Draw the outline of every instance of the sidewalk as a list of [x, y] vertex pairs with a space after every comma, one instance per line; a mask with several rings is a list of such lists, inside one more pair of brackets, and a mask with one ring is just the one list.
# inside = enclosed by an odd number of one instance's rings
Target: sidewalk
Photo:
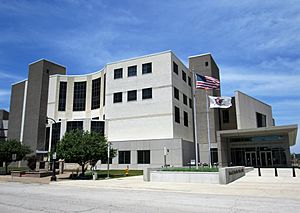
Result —
[[252, 196], [286, 198], [290, 198], [300, 200], [300, 171], [297, 171], [297, 177], [295, 178], [291, 177], [289, 170], [279, 169], [279, 177], [275, 177], [271, 170], [262, 170], [262, 177], [258, 177], [256, 169], [246, 174], [246, 176], [234, 182], [227, 185], [211, 184], [176, 183], [158, 182], [144, 182], [142, 176], [129, 177], [123, 178], [104, 180], [99, 180], [95, 181], [91, 180], [75, 180], [56, 182], [51, 182], [50, 185], [70, 186], [87, 188], [104, 188], [135, 190], [155, 190], [179, 192], [190, 193], [211, 194], [247, 196]]

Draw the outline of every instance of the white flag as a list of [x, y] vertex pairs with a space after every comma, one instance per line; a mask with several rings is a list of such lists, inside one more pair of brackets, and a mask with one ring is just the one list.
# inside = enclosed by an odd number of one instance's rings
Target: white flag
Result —
[[231, 97], [219, 97], [209, 96], [210, 106], [210, 108], [230, 108], [228, 107], [232, 106], [231, 101]]

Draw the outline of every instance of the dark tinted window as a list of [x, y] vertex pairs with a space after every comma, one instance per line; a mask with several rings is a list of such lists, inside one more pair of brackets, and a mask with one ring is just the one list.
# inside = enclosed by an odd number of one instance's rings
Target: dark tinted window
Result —
[[229, 110], [227, 109], [223, 109], [222, 113], [223, 119], [223, 123], [229, 123]]
[[59, 98], [58, 109], [58, 111], [65, 111], [66, 105], [66, 100], [67, 86], [67, 82], [60, 82]]
[[183, 102], [186, 106], [187, 104], [187, 97], [184, 93], [183, 95]]
[[188, 127], [188, 113], [184, 111], [184, 126]]
[[188, 85], [191, 86], [191, 77], [188, 77]]
[[94, 109], [100, 108], [100, 94], [101, 82], [101, 78], [96, 79], [92, 80], [92, 99], [91, 108]]
[[175, 122], [180, 123], [180, 112], [179, 108], [175, 106], [174, 108], [175, 112]]
[[216, 148], [211, 148], [211, 160], [212, 166], [214, 163], [218, 163], [218, 149]]
[[193, 99], [189, 98], [189, 107], [192, 108], [193, 107], [192, 104], [192, 100]]
[[266, 115], [256, 112], [257, 127], [266, 127]]
[[128, 67], [128, 77], [135, 76], [137, 75], [137, 66], [132, 66]]
[[83, 130], [83, 121], [68, 121], [67, 124], [67, 132], [71, 132], [70, 131], [78, 129], [79, 130]]
[[123, 69], [121, 68], [117, 69], [115, 69], [114, 72], [114, 79], [118, 79], [123, 77]]
[[137, 100], [137, 90], [131, 90], [133, 91], [128, 91], [127, 94], [127, 101], [133, 101]]
[[[52, 124], [52, 130], [51, 145], [51, 150], [56, 150], [56, 147], [57, 143], [60, 139], [60, 135], [61, 123], [57, 123], [55, 124], [56, 123]], [[48, 151], [48, 148], [47, 149]]]
[[187, 77], [185, 72], [182, 70], [182, 80], [186, 82], [187, 81], [186, 77]]
[[137, 151], [138, 155], [138, 164], [150, 164], [150, 150], [139, 150]]
[[130, 164], [130, 151], [119, 151], [118, 154], [119, 160], [119, 164]]
[[104, 74], [104, 81], [103, 85], [104, 83], [103, 88], [103, 106], [105, 106], [105, 102], [106, 88], [106, 74]]
[[142, 74], [152, 73], [152, 63], [145, 63], [147, 64], [143, 64], [142, 67]]
[[205, 62], [205, 63], [206, 68], [209, 64], [208, 62]]
[[85, 110], [86, 100], [86, 82], [75, 82], [74, 85], [73, 106], [73, 111], [83, 111]]
[[179, 91], [175, 86], [174, 89], [174, 99], [175, 97], [178, 101], [179, 99]]
[[173, 72], [177, 74], [178, 76], [178, 66], [174, 61], [173, 63]]
[[122, 102], [122, 92], [117, 92], [119, 93], [114, 93], [113, 96], [113, 103], [117, 103]]
[[152, 88], [145, 88], [147, 89], [142, 89], [142, 99], [151, 99], [152, 97]]
[[100, 134], [104, 135], [105, 123], [104, 121], [91, 121], [91, 132], [94, 131], [92, 132], [102, 133]]

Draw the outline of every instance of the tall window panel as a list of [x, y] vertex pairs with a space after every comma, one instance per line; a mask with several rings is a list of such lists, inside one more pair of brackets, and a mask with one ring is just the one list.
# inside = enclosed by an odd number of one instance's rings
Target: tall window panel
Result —
[[55, 123], [57, 124], [52, 124], [52, 130], [51, 145], [51, 150], [56, 150], [56, 146], [58, 142], [60, 139], [60, 133], [61, 127], [61, 123]]
[[105, 123], [104, 121], [91, 121], [91, 129], [90, 131], [96, 132], [101, 134], [104, 135]]
[[150, 164], [150, 150], [139, 150], [137, 151], [138, 157], [138, 162], [136, 163], [141, 164]]
[[71, 132], [70, 131], [78, 129], [79, 130], [83, 130], [83, 121], [68, 121], [67, 124], [67, 132]]
[[83, 111], [85, 110], [86, 100], [86, 82], [75, 82], [74, 84], [74, 88], [73, 105], [73, 111]]
[[103, 88], [103, 106], [105, 106], [105, 102], [106, 88], [106, 74], [104, 74], [104, 78], [103, 81], [104, 79]]
[[178, 76], [178, 66], [174, 61], [173, 63], [173, 72], [177, 74]]
[[184, 111], [184, 126], [188, 127], [188, 113]]
[[92, 81], [92, 96], [91, 109], [95, 109], [100, 108], [100, 96], [101, 82], [101, 78], [97, 78]]
[[180, 123], [180, 109], [179, 108], [175, 106], [174, 108], [175, 114], [175, 121], [176, 123]]
[[66, 100], [67, 86], [67, 82], [60, 82], [59, 96], [58, 111], [65, 111], [66, 107]]
[[186, 82], [187, 81], [186, 76], [187, 78], [186, 71], [185, 73], [182, 69], [182, 80]]

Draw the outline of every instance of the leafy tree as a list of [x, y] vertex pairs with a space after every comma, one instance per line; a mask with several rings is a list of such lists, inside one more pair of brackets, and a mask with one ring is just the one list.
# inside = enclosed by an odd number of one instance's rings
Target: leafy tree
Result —
[[[63, 159], [67, 162], [74, 162], [79, 164], [82, 168], [82, 175], [84, 175], [85, 169], [84, 169], [86, 164], [89, 163], [94, 166], [98, 160], [106, 161], [108, 157], [107, 156], [107, 141], [105, 137], [99, 133], [93, 132], [90, 133], [87, 131], [74, 130], [70, 132], [67, 132], [61, 140], [57, 145], [57, 149], [56, 150], [58, 158]], [[116, 150], [111, 148], [110, 151], [111, 154], [110, 157], [115, 157], [116, 154]]]
[[12, 159], [12, 155], [15, 154], [16, 154], [16, 161], [19, 161], [24, 159], [26, 155], [31, 153], [32, 152], [28, 146], [21, 144], [19, 141], [12, 139], [5, 141], [0, 141], [0, 161], [6, 162], [5, 163], [5, 172], [7, 175], [8, 171], [8, 165], [13, 161]]

